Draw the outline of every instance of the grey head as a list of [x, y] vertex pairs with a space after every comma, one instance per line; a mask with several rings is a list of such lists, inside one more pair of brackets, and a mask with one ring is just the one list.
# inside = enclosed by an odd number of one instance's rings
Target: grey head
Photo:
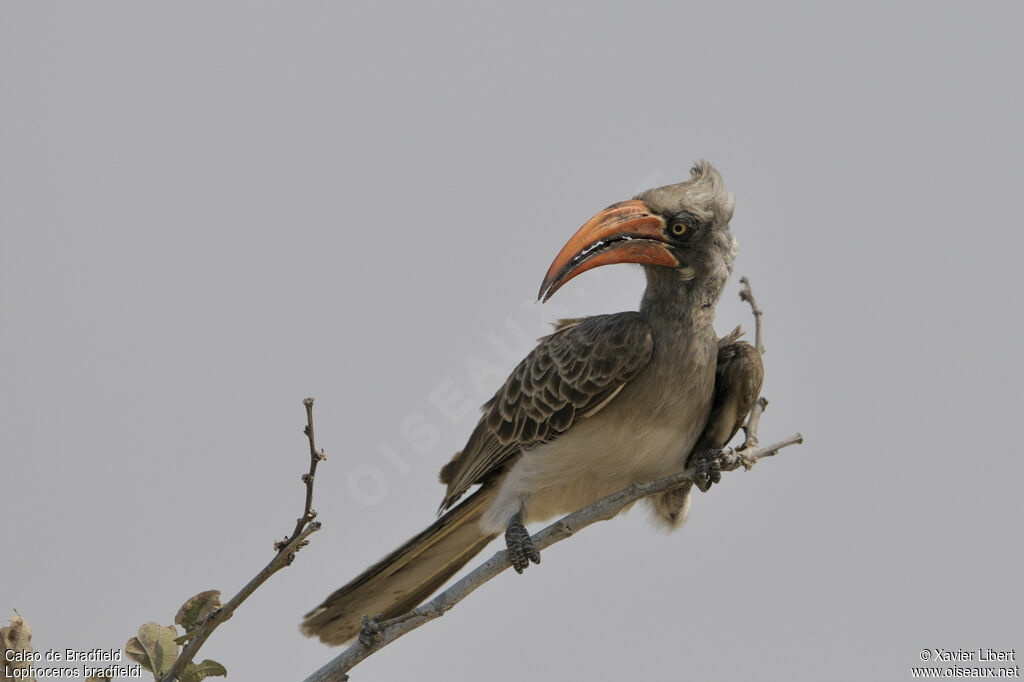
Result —
[[732, 269], [737, 247], [728, 225], [733, 213], [734, 201], [717, 170], [707, 161], [701, 160], [692, 167], [690, 179], [680, 183], [647, 190], [631, 200], [611, 205], [588, 220], [566, 244], [551, 265], [542, 284], [540, 295], [545, 300], [572, 278], [592, 268], [615, 263], [636, 263], [643, 266], [648, 275], [648, 295], [653, 287], [664, 296], [716, 301]]
[[[677, 256], [680, 263], [676, 270], [681, 279], [692, 282], [715, 302], [732, 270], [737, 251], [737, 244], [730, 229], [735, 203], [733, 195], [727, 190], [720, 174], [708, 161], [702, 159], [692, 167], [690, 180], [647, 190], [637, 195], [635, 199], [644, 202], [653, 213], [664, 218], [672, 243], [670, 247]], [[650, 283], [652, 276], [660, 284], [666, 272], [647, 266]]]

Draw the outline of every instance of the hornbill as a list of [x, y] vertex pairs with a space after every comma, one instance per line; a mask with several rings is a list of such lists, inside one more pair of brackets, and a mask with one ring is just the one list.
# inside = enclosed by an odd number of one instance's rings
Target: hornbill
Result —
[[[702, 491], [720, 478], [716, 454], [735, 434], [759, 394], [763, 373], [759, 352], [738, 339], [739, 329], [719, 341], [713, 329], [714, 307], [732, 270], [736, 247], [729, 225], [735, 203], [717, 171], [703, 159], [692, 168], [689, 181], [645, 191], [632, 200], [613, 204], [586, 222], [560, 251], [544, 277], [539, 297], [545, 301], [570, 279], [592, 268], [615, 263], [639, 263], [646, 273], [647, 285], [638, 310], [563, 321], [524, 358], [489, 402], [463, 450], [441, 469], [440, 479], [447, 487], [439, 512], [445, 512], [433, 524], [334, 593], [305, 616], [301, 631], [334, 646], [357, 636], [363, 615], [395, 617], [416, 607], [502, 532], [517, 573], [541, 559], [523, 525], [571, 512], [634, 483], [657, 479], [696, 464]], [[690, 485], [651, 499], [655, 519], [672, 528], [687, 518]], [[474, 484], [480, 487], [460, 504], [455, 504]]]

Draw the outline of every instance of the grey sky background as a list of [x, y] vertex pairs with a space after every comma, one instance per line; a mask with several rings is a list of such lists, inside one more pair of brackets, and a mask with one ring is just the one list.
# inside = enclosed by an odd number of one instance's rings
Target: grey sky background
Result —
[[[435, 472], [465, 442], [481, 404], [555, 317], [634, 309], [644, 286], [638, 268], [618, 266], [580, 276], [544, 307], [531, 302], [546, 268], [565, 240], [594, 212], [645, 187], [682, 180], [697, 157], [710, 158], [736, 196], [737, 270], [718, 309], [719, 332], [752, 320], [737, 296], [739, 275], [749, 275], [766, 316], [766, 441], [803, 431], [806, 442], [697, 498], [687, 527], [673, 535], [655, 531], [640, 508], [546, 551], [541, 568], [498, 577], [453, 611], [357, 667], [354, 680], [908, 679], [922, 648], [1024, 648], [1020, 485], [1024, 469], [1015, 438], [1021, 412], [1020, 218], [1024, 61], [1021, 3], [656, 4], [590, 5], [147, 3], [3, 3], [0, 15], [0, 535], [4, 542], [0, 608], [17, 608], [34, 628], [36, 649], [121, 647], [145, 621], [170, 622], [183, 599], [210, 587], [232, 594], [264, 564], [301, 509], [307, 454], [301, 398], [315, 396], [317, 435], [329, 458], [319, 469], [315, 505], [326, 528], [210, 640], [202, 655], [224, 662], [232, 679], [301, 679], [338, 652], [300, 637], [297, 622], [325, 596], [431, 521], [442, 491]], [[459, 419], [435, 406], [439, 399], [474, 409]]]

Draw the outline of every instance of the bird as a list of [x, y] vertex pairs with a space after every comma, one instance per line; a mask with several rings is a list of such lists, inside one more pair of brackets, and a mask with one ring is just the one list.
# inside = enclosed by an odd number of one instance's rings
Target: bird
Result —
[[[437, 521], [326, 598], [305, 616], [300, 631], [330, 645], [343, 644], [360, 634], [364, 616], [392, 619], [418, 606], [495, 538], [503, 533], [512, 567], [520, 573], [541, 558], [524, 526], [576, 510], [632, 484], [652, 480], [695, 466], [698, 488], [706, 490], [721, 478], [718, 453], [734, 436], [759, 395], [764, 372], [759, 351], [739, 339], [739, 328], [719, 340], [713, 327], [715, 308], [732, 270], [738, 247], [730, 228], [735, 203], [719, 172], [704, 159], [694, 164], [686, 181], [649, 190], [599, 211], [571, 237], [552, 262], [543, 279], [538, 298], [544, 302], [569, 281], [592, 268], [619, 263], [640, 264], [647, 280], [638, 310], [559, 321], [516, 368], [488, 402], [466, 444], [439, 472], [445, 489]], [[691, 484], [648, 499], [655, 522], [670, 529], [679, 527], [689, 514]]]

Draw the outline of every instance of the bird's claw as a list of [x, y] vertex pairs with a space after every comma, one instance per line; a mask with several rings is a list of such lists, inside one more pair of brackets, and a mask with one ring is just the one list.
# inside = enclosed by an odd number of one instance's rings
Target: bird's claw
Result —
[[536, 564], [540, 564], [540, 553], [535, 547], [528, 532], [517, 516], [509, 524], [506, 530], [505, 537], [510, 562], [517, 573], [521, 574], [528, 566], [531, 561]]
[[694, 462], [694, 466], [696, 467], [695, 484], [702, 492], [707, 492], [713, 484], [721, 481], [721, 468], [722, 464], [721, 457], [724, 451], [718, 450], [706, 450], [695, 455]]
[[380, 642], [383, 637], [383, 614], [379, 614], [371, 618], [365, 615], [362, 617], [362, 626], [359, 632], [358, 639], [365, 646], [370, 646], [376, 642]]

